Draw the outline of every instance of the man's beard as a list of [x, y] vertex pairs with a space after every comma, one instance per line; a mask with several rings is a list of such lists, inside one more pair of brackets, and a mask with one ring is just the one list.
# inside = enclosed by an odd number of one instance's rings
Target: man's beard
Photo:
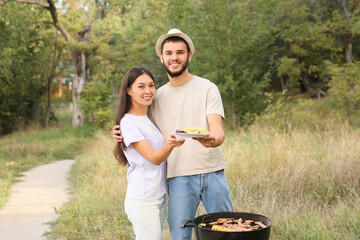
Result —
[[188, 66], [189, 58], [188, 58], [183, 66], [179, 71], [175, 72], [171, 72], [169, 68], [167, 67], [166, 66], [164, 62], [163, 65], [165, 69], [170, 76], [171, 77], [173, 78], [176, 77], [180, 76], [187, 68]]

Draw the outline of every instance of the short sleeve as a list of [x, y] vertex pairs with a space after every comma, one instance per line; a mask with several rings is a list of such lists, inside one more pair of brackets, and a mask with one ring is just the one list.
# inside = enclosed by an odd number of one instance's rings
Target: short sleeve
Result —
[[145, 139], [144, 135], [143, 134], [135, 123], [135, 122], [128, 118], [123, 118], [120, 123], [121, 134], [122, 134], [124, 141], [126, 147], [129, 147], [130, 144], [134, 142], [138, 142]]
[[224, 118], [225, 118], [224, 110], [220, 93], [216, 85], [215, 84], [211, 84], [213, 85], [208, 89], [207, 95], [206, 112], [206, 114], [207, 116], [211, 114], [218, 114]]

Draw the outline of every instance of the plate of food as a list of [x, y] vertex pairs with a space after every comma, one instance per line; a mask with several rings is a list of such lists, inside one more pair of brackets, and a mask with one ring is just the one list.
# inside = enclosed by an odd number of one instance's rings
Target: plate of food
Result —
[[192, 127], [194, 128], [186, 128], [183, 130], [176, 130], [176, 135], [180, 136], [184, 138], [203, 138], [207, 136], [209, 136], [208, 131], [204, 128], [196, 127]]

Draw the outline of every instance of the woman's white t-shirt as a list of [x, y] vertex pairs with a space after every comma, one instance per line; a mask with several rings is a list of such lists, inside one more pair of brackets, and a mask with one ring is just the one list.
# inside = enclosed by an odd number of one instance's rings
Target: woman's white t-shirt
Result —
[[120, 121], [120, 126], [125, 146], [127, 147], [124, 153], [129, 163], [127, 174], [128, 185], [127, 188], [126, 198], [141, 200], [154, 200], [159, 198], [166, 194], [166, 160], [159, 165], [153, 164], [144, 158], [140, 153], [136, 151], [132, 145], [132, 143], [141, 141], [142, 140], [146, 140], [156, 152], [158, 150], [164, 145], [164, 139], [162, 134], [147, 116], [136, 116], [127, 113]]

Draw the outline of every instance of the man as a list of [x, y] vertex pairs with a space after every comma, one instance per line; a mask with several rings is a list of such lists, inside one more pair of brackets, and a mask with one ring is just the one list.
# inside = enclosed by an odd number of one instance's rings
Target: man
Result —
[[[162, 133], [164, 137], [175, 133], [177, 129], [184, 129], [188, 127], [201, 127], [209, 130], [209, 137], [195, 138], [184, 143], [181, 149], [176, 149], [172, 152], [167, 161], [167, 171], [169, 200], [168, 215], [170, 231], [173, 240], [191, 240], [192, 228], [181, 228], [182, 221], [194, 218], [201, 200], [207, 212], [233, 211], [233, 208], [227, 183], [224, 172], [225, 166], [225, 159], [220, 148], [225, 136], [222, 124], [224, 116], [224, 112], [220, 94], [217, 86], [208, 80], [193, 75], [189, 72], [188, 65], [195, 51], [192, 40], [178, 29], [171, 29], [168, 33], [161, 36], [156, 42], [156, 52], [167, 73], [169, 82], [158, 89], [154, 101], [149, 110], [149, 114]], [[121, 133], [117, 124], [113, 129], [114, 139], [121, 142], [121, 137], [115, 135]]]

